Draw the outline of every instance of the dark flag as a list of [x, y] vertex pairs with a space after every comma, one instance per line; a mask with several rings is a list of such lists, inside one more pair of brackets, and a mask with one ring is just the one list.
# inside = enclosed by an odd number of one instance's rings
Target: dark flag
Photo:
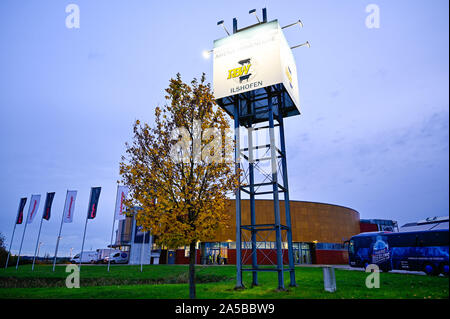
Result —
[[96, 216], [99, 198], [101, 190], [101, 187], [94, 187], [92, 188], [91, 189], [91, 193], [89, 205], [88, 215], [88, 219], [94, 219]]
[[49, 220], [50, 218], [51, 212], [51, 208], [52, 204], [55, 194], [55, 192], [51, 192], [53, 193], [47, 193], [45, 204], [44, 206], [43, 219]]
[[16, 224], [22, 224], [23, 220], [23, 211], [27, 201], [27, 198], [21, 198], [19, 206], [17, 218], [16, 220]]

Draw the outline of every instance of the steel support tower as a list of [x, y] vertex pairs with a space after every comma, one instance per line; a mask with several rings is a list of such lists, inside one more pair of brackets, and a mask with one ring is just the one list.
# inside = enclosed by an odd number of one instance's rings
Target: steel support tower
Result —
[[[237, 276], [236, 288], [243, 288], [242, 271], [252, 271], [252, 285], [258, 285], [257, 272], [262, 271], [274, 271], [278, 273], [278, 289], [284, 289], [284, 271], [290, 271], [290, 286], [296, 286], [292, 241], [292, 236], [286, 154], [283, 114], [283, 90], [281, 85], [275, 85], [264, 89], [263, 96], [259, 96], [252, 92], [245, 93], [234, 96], [234, 117], [235, 162], [236, 170], [242, 169], [244, 173], [241, 179], [239, 188], [236, 192], [236, 254]], [[257, 258], [257, 238], [265, 240], [270, 232], [275, 232], [276, 268], [259, 268]], [[273, 195], [274, 224], [256, 224], [255, 200], [257, 195]], [[249, 231], [251, 239], [251, 255], [252, 265], [250, 269], [241, 267], [245, 261], [242, 255], [242, 243], [243, 231]], [[250, 198], [250, 206], [251, 224], [242, 226], [241, 192], [248, 194]], [[254, 145], [254, 133], [259, 130], [269, 130], [269, 143], [262, 145]], [[241, 123], [248, 131], [248, 147], [241, 148], [240, 129]], [[283, 232], [285, 232], [287, 245], [288, 267], [284, 267], [283, 259]], [[285, 225], [281, 224], [280, 211], [280, 192], [284, 196]], [[271, 173], [267, 174], [259, 169], [258, 165], [264, 161], [269, 161]], [[268, 122], [256, 122], [257, 114], [268, 114]], [[276, 126], [279, 130], [279, 149], [276, 144], [275, 131]], [[259, 170], [262, 180], [255, 180], [255, 170]], [[257, 155], [264, 152], [263, 156]], [[260, 233], [266, 233], [263, 237]]]
[[[237, 276], [236, 289], [244, 288], [242, 277], [244, 271], [252, 271], [252, 285], [258, 285], [258, 271], [270, 271], [278, 273], [278, 289], [284, 290], [284, 275], [287, 270], [290, 276], [289, 286], [296, 286], [293, 248], [286, 153], [284, 126], [284, 118], [301, 114], [288, 92], [285, 84], [279, 83], [215, 99], [217, 103], [234, 119], [235, 162], [235, 170], [243, 172], [236, 193], [236, 256]], [[257, 196], [272, 197], [273, 201], [273, 223], [258, 224], [255, 201]], [[276, 265], [260, 267], [258, 257], [274, 262], [266, 255], [267, 247], [257, 247], [262, 243], [266, 244], [268, 237], [275, 235], [275, 247], [269, 246], [276, 251]], [[242, 225], [242, 210], [241, 201], [243, 193], [249, 195], [250, 209], [250, 224]], [[253, 27], [259, 27], [268, 22], [266, 9], [263, 9], [263, 19], [255, 25], [238, 30], [236, 17], [233, 21], [233, 35], [242, 31], [246, 32]], [[280, 201], [280, 192], [283, 196], [284, 204], [284, 224], [282, 224]], [[257, 138], [264, 129], [269, 138], [262, 143]], [[241, 130], [247, 131], [246, 147], [242, 142], [246, 142], [241, 138]], [[239, 78], [241, 83], [248, 83], [248, 76]], [[292, 72], [287, 67], [284, 72]], [[250, 264], [251, 256], [251, 267], [242, 265]], [[238, 62], [246, 63], [247, 59]], [[265, 248], [264, 252], [258, 248]], [[277, 142], [276, 133], [279, 133]], [[217, 24], [223, 24], [222, 20]]]

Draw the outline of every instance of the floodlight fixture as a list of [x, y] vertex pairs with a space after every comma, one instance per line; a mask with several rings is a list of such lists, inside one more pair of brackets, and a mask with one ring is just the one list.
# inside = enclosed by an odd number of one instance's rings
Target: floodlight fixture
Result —
[[310, 48], [310, 44], [309, 41], [305, 41], [307, 42], [291, 47], [291, 49], [294, 49], [299, 47], [306, 46], [309, 48]]
[[253, 9], [249, 11], [249, 14], [254, 14], [258, 22], [258, 23], [262, 23], [261, 22], [258, 17], [256, 13], [256, 9]]
[[298, 20], [297, 22], [287, 25], [281, 28], [284, 29], [298, 24], [299, 26], [303, 28], [303, 22], [302, 24], [301, 20]]
[[203, 58], [208, 59], [209, 59], [212, 52], [213, 52], [213, 48], [212, 50], [205, 50], [202, 52]]
[[226, 28], [224, 24], [224, 20], [220, 20], [222, 21], [218, 21], [217, 24], [217, 25], [221, 25], [229, 37], [230, 34]]

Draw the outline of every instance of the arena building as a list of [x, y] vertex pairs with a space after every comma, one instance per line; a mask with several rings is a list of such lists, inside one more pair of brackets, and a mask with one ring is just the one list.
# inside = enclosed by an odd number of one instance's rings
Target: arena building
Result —
[[[360, 216], [356, 210], [341, 206], [331, 204], [290, 200], [294, 258], [295, 264], [348, 264], [348, 255], [344, 242], [352, 236], [360, 233]], [[116, 236], [116, 241], [114, 246], [130, 252], [130, 261], [141, 259], [136, 256], [131, 257], [143, 251], [152, 258], [144, 257], [145, 263], [188, 264], [189, 247], [181, 247], [171, 250], [164, 247], [158, 247], [153, 242], [151, 255], [149, 246], [152, 241], [149, 234], [144, 242], [147, 247], [142, 248], [142, 235], [139, 231], [133, 218], [129, 216], [126, 220], [120, 221]], [[227, 227], [218, 232], [214, 239], [208, 242], [198, 242], [196, 260], [198, 264], [218, 263], [229, 264], [236, 264], [235, 225], [235, 200], [230, 200], [228, 211], [230, 218]], [[259, 232], [257, 238], [257, 248], [258, 264], [263, 265], [276, 264], [275, 231]], [[256, 200], [256, 224], [271, 224], [274, 220], [272, 200]], [[251, 264], [251, 241], [250, 232], [243, 231], [242, 240], [242, 252], [243, 264]], [[250, 201], [242, 199], [242, 225], [250, 225]], [[283, 231], [283, 250], [284, 262], [288, 264], [286, 235]], [[281, 224], [285, 224], [284, 215], [284, 202], [280, 200], [280, 208]]]

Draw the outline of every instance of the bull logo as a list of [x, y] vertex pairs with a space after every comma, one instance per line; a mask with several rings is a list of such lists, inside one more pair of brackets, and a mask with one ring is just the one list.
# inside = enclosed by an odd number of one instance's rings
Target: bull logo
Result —
[[242, 81], [247, 80], [247, 82], [249, 78], [252, 74], [250, 72], [251, 66], [252, 66], [250, 58], [238, 61], [238, 64], [240, 64], [240, 67], [235, 68], [228, 70], [228, 75], [227, 79], [232, 79], [239, 78], [239, 82], [242, 83]]

